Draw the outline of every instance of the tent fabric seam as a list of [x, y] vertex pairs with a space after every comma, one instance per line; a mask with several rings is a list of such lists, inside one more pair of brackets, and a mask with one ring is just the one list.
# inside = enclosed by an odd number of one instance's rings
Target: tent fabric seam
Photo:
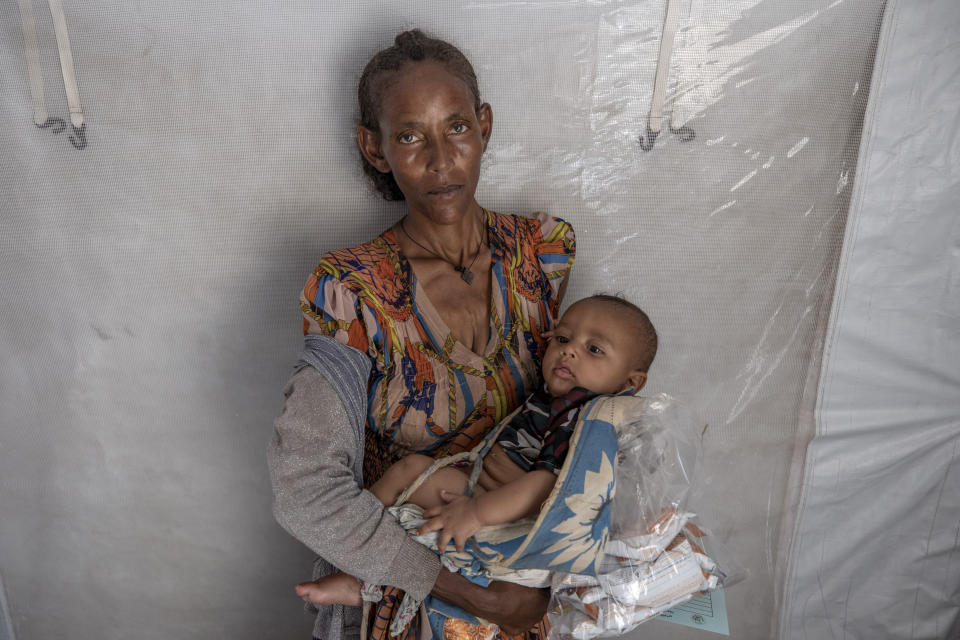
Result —
[[817, 453], [811, 450], [812, 443], [823, 435], [822, 400], [832, 383], [832, 371], [827, 370], [836, 337], [837, 321], [847, 293], [846, 278], [850, 256], [853, 252], [862, 218], [860, 214], [865, 186], [865, 181], [872, 158], [869, 153], [880, 97], [886, 82], [887, 51], [896, 31], [900, 5], [897, 0], [887, 0], [876, 51], [869, 98], [864, 117], [855, 181], [855, 190], [849, 208], [835, 283], [835, 290], [825, 339], [820, 367], [819, 385], [814, 408], [814, 438], [807, 446], [807, 453], [797, 510], [787, 556], [787, 567], [783, 586], [784, 600], [779, 623], [779, 637], [786, 637], [789, 630], [788, 624], [793, 610], [793, 602], [790, 595], [795, 585], [796, 554], [803, 514], [806, 509], [812, 471], [817, 460]]

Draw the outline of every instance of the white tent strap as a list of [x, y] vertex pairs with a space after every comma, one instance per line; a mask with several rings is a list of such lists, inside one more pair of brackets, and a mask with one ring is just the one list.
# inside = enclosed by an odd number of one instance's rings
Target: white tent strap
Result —
[[[640, 139], [640, 147], [645, 151], [651, 150], [662, 129], [665, 118], [664, 109], [673, 53], [680, 17], [679, 0], [665, 0], [665, 14], [663, 31], [661, 37], [650, 110], [648, 118], [646, 132]], [[691, 140], [695, 137], [694, 131], [681, 123], [678, 125], [672, 120], [668, 126], [671, 132], [679, 135], [679, 139], [684, 142]], [[676, 119], [676, 111], [672, 118]]]
[[49, 5], [54, 24], [62, 72], [69, 109], [71, 122], [76, 129], [82, 128], [84, 121], [84, 117], [68, 31], [61, 0], [48, 0]]
[[690, 0], [689, 13], [686, 19], [687, 28], [682, 30], [680, 41], [673, 44], [677, 53], [673, 57], [673, 62], [676, 80], [677, 92], [672, 101], [669, 127], [673, 132], [680, 131], [692, 118], [693, 114], [705, 111], [708, 106], [703, 99], [702, 92], [699, 88], [703, 85], [703, 57], [706, 47], [700, 40], [702, 31], [692, 26], [701, 24], [703, 17], [703, 0]]
[[648, 130], [656, 135], [661, 132], [666, 89], [669, 73], [674, 41], [679, 19], [679, 13], [676, 0], [666, 0], [666, 13], [661, 41], [650, 111], [648, 121]]
[[19, 0], [20, 10], [30, 89], [34, 108], [34, 123], [41, 126], [46, 123], [48, 116], [45, 99], [36, 24], [33, 12], [32, 0]]

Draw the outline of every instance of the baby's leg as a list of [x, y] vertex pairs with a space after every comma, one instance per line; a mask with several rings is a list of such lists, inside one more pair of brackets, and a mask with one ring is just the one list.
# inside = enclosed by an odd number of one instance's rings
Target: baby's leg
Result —
[[[385, 506], [392, 506], [403, 491], [415, 481], [435, 461], [427, 456], [414, 454], [403, 458], [389, 468], [381, 478], [369, 489]], [[409, 498], [409, 502], [426, 509], [447, 503], [440, 497], [440, 490], [446, 490], [460, 495], [465, 491], [468, 481], [468, 475], [459, 469], [452, 467], [444, 467], [434, 472]], [[483, 491], [477, 486], [478, 493]]]
[[[433, 507], [447, 504], [448, 500], [442, 500], [441, 491], [445, 490], [454, 494], [463, 494], [466, 490], [469, 480], [468, 474], [458, 468], [448, 466], [437, 470], [409, 497], [409, 501], [427, 510]], [[475, 497], [484, 491], [477, 485], [474, 490]]]
[[[301, 583], [296, 586], [296, 593], [305, 601], [320, 605], [341, 604], [359, 606], [363, 603], [360, 593], [361, 583], [357, 578], [345, 573], [336, 573], [315, 581]], [[369, 489], [386, 507], [394, 504], [401, 493], [419, 477], [435, 461], [427, 456], [415, 454], [405, 457], [389, 467], [382, 477]], [[457, 493], [464, 493], [468, 480], [467, 475], [452, 467], [446, 467], [435, 471], [410, 497], [410, 501], [426, 509], [437, 505], [446, 504], [439, 495], [442, 489]]]
[[401, 459], [389, 467], [381, 478], [370, 487], [370, 491], [386, 506], [392, 506], [403, 491], [416, 480], [416, 478], [432, 464], [434, 460], [425, 455], [413, 454]]
[[296, 586], [296, 592], [304, 601], [319, 605], [325, 605], [340, 604], [356, 606], [362, 605], [362, 599], [360, 594], [361, 584], [356, 578], [344, 573], [336, 573], [315, 581], [302, 583]]

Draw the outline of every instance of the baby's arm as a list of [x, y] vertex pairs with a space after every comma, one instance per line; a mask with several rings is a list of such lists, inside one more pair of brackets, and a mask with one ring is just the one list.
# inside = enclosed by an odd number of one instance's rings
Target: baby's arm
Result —
[[537, 512], [552, 490], [556, 479], [555, 473], [545, 470], [534, 470], [524, 474], [515, 480], [472, 498], [446, 491], [441, 491], [441, 497], [447, 500], [447, 504], [429, 509], [423, 515], [430, 520], [419, 529], [420, 534], [438, 530], [437, 544], [439, 549], [444, 549], [449, 541], [453, 540], [458, 551], [462, 551], [466, 540], [482, 527], [506, 523]]

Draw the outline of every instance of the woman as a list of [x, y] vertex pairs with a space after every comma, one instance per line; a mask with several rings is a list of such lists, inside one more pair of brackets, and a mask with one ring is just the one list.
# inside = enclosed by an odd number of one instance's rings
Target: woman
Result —
[[[385, 198], [406, 201], [407, 216], [369, 243], [327, 254], [306, 284], [301, 300], [307, 344], [300, 367], [286, 388], [287, 401], [269, 452], [277, 518], [283, 527], [333, 565], [369, 583], [391, 585], [376, 609], [372, 637], [382, 638], [405, 589], [420, 600], [429, 593], [499, 625], [506, 632], [543, 636], [546, 592], [498, 582], [485, 589], [441, 568], [437, 556], [409, 538], [370, 493], [360, 488], [374, 483], [390, 463], [411, 452], [438, 457], [470, 448], [539, 384], [539, 363], [545, 347], [544, 333], [552, 328], [574, 254], [574, 235], [567, 223], [546, 216], [530, 219], [486, 211], [474, 200], [482, 157], [492, 130], [491, 106], [481, 102], [473, 67], [456, 47], [415, 30], [397, 35], [395, 45], [378, 53], [366, 66], [359, 85], [361, 121], [357, 136], [365, 170]], [[349, 609], [321, 611], [314, 636], [334, 640], [352, 631], [357, 613]], [[405, 638], [418, 633], [415, 623], [406, 629]]]

